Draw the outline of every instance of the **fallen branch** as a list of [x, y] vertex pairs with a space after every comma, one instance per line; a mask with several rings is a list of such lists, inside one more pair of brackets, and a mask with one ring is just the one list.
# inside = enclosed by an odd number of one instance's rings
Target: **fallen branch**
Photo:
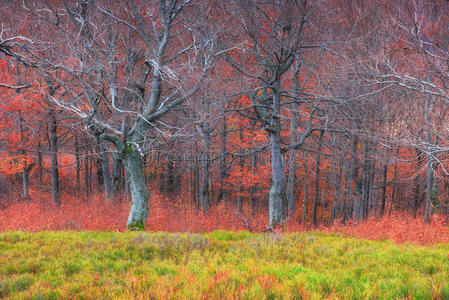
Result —
[[22, 85], [9, 85], [4, 83], [0, 83], [0, 87], [4, 87], [6, 88], [20, 90], [20, 89], [29, 88], [30, 86], [31, 85], [27, 83]]

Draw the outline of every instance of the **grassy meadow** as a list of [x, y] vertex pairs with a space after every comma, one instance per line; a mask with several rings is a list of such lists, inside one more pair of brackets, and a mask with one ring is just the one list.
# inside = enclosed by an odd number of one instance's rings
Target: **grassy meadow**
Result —
[[410, 244], [396, 244], [390, 241], [371, 241], [318, 232], [279, 234], [255, 234], [244, 232], [216, 231], [204, 234], [189, 234], [137, 232], [73, 232], [67, 231], [30, 233], [29, 232], [0, 232], [0, 298], [15, 299], [321, 299], [449, 299], [449, 244], [422, 246]]

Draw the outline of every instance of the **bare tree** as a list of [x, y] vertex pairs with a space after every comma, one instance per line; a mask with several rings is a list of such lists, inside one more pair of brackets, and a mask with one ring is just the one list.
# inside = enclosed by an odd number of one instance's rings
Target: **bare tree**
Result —
[[[272, 176], [272, 183], [269, 195], [269, 204], [270, 226], [274, 227], [281, 223], [285, 214], [286, 205], [285, 160], [284, 156], [287, 151], [300, 148], [312, 132], [319, 129], [322, 124], [314, 128], [313, 117], [316, 98], [306, 91], [304, 87], [307, 80], [303, 81], [299, 87], [292, 87], [291, 79], [287, 75], [287, 71], [291, 69], [295, 62], [298, 68], [306, 58], [312, 49], [325, 49], [322, 33], [313, 19], [317, 17], [317, 7], [305, 1], [295, 1], [289, 0], [272, 2], [268, 1], [248, 0], [226, 8], [234, 12], [236, 25], [242, 28], [244, 36], [239, 39], [247, 42], [227, 53], [227, 60], [234, 69], [248, 80], [247, 91], [252, 103], [246, 110], [253, 111], [253, 115], [247, 115], [258, 121], [269, 137], [269, 147], [271, 156]], [[305, 115], [307, 121], [299, 128], [295, 139], [287, 143], [281, 139], [281, 133], [286, 126], [285, 121], [287, 108]], [[295, 70], [295, 76], [299, 76], [300, 70]], [[309, 64], [305, 71], [312, 65]]]
[[20, 55], [39, 65], [44, 76], [52, 78], [60, 87], [53, 95], [49, 95], [50, 100], [61, 109], [80, 118], [98, 142], [109, 141], [114, 147], [115, 156], [123, 162], [132, 197], [132, 203], [127, 225], [128, 230], [142, 229], [149, 213], [148, 200], [150, 195], [145, 183], [141, 158], [151, 139], [150, 131], [164, 131], [163, 117], [197, 93], [212, 64], [216, 37], [212, 31], [205, 30], [205, 19], [212, 3], [187, 0], [154, 1], [150, 3], [131, 0], [123, 2], [95, 1], [67, 2], [54, 5], [50, 3], [24, 3], [23, 8], [38, 23], [34, 37], [28, 37], [33, 41], [32, 46], [22, 47]]

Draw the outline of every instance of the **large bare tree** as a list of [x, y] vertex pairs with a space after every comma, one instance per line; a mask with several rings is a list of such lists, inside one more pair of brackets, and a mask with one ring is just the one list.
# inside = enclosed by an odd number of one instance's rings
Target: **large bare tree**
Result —
[[[78, 117], [100, 144], [106, 141], [112, 143], [115, 157], [123, 162], [132, 197], [132, 203], [127, 225], [128, 230], [142, 229], [149, 214], [148, 202], [150, 194], [145, 184], [141, 158], [154, 136], [170, 127], [162, 118], [186, 101], [192, 101], [212, 65], [217, 35], [206, 24], [206, 19], [212, 7], [210, 2], [188, 0], [146, 1], [129, 0], [116, 2], [104, 1], [65, 1], [55, 4], [47, 2], [24, 3], [22, 8], [28, 15], [34, 36], [27, 36], [28, 43], [17, 44], [22, 59], [39, 66], [40, 74], [59, 89], [48, 95], [52, 103], [59, 108]], [[8, 46], [1, 51], [10, 51]]]
[[[283, 0], [279, 1], [270, 1], [246, 0], [226, 9], [235, 15], [234, 21], [243, 29], [243, 35], [239, 39], [245, 41], [239, 49], [227, 54], [227, 60], [235, 70], [247, 79], [247, 91], [252, 103], [247, 109], [254, 113], [248, 117], [255, 118], [268, 134], [272, 171], [272, 183], [269, 195], [269, 208], [270, 226], [274, 227], [282, 222], [285, 215], [285, 208], [287, 207], [285, 173], [285, 153], [301, 147], [312, 132], [324, 127], [324, 113], [317, 120], [319, 102], [305, 86], [313, 87], [312, 81], [317, 82], [316, 78], [310, 78], [313, 67], [312, 60], [321, 55], [326, 52], [326, 42], [317, 20], [324, 22], [318, 15], [317, 5], [304, 1]], [[294, 133], [289, 141], [284, 141], [280, 135], [291, 127]], [[300, 124], [285, 122], [292, 118], [302, 120]], [[302, 75], [302, 82], [298, 83], [297, 77]], [[316, 50], [315, 58], [309, 53]]]

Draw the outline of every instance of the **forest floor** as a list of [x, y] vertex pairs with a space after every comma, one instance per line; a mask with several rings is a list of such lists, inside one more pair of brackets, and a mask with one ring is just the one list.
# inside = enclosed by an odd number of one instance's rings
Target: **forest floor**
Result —
[[7, 231], [0, 234], [0, 298], [23, 299], [187, 299], [396, 299], [404, 298], [421, 299], [449, 299], [449, 244], [421, 245], [380, 240], [374, 241], [321, 232], [255, 234], [243, 231], [216, 231], [200, 234], [152, 232], [48, 231], [37, 232]]

